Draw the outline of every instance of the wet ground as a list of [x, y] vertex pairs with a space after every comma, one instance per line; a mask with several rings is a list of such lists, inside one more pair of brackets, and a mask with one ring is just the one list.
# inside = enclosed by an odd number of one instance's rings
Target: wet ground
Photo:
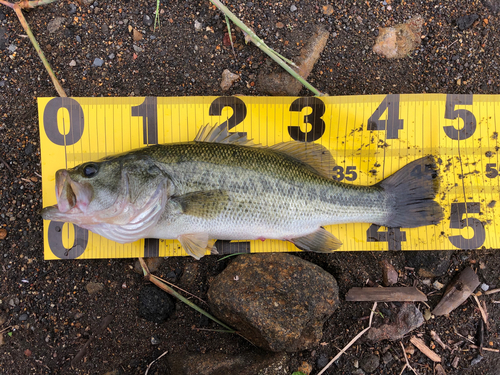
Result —
[[[36, 97], [57, 95], [35, 51], [11, 8], [1, 5], [0, 14], [0, 225], [8, 234], [0, 243], [0, 330], [0, 374], [104, 374], [109, 371], [125, 374], [144, 374], [149, 363], [167, 350], [171, 353], [225, 353], [234, 355], [253, 348], [237, 336], [193, 329], [199, 327], [217, 328], [178, 302], [174, 316], [161, 325], [139, 317], [139, 291], [147, 284], [133, 271], [133, 260], [43, 261], [42, 244], [40, 157]], [[410, 2], [394, 0], [385, 2], [339, 1], [332, 4], [333, 13], [323, 9], [327, 2], [305, 1], [229, 1], [230, 8], [249, 25], [275, 50], [293, 59], [319, 24], [331, 31], [328, 42], [308, 81], [321, 91], [332, 95], [418, 93], [500, 94], [498, 12], [498, 1], [442, 1]], [[153, 30], [155, 1], [97, 1], [93, 3], [62, 1], [27, 12], [25, 16], [68, 96], [109, 96], [262, 95], [256, 83], [258, 74], [279, 69], [256, 47], [245, 44], [242, 32], [236, 31], [236, 58], [224, 41], [226, 26], [219, 12], [206, 1], [161, 2], [160, 29]], [[493, 250], [409, 255], [401, 253], [338, 253], [330, 255], [300, 254], [336, 276], [342, 298], [349, 288], [382, 278], [378, 260], [388, 258], [401, 273], [400, 283], [418, 286], [428, 294], [435, 290], [421, 282], [427, 278], [418, 273], [419, 267], [430, 268], [441, 265], [437, 278], [443, 284], [467, 264], [477, 268], [481, 281], [493, 287], [499, 286], [500, 253]], [[433, 319], [416, 331], [429, 343], [429, 331], [434, 328], [445, 342], [465, 341], [452, 353], [436, 346], [447, 374], [498, 374], [500, 353], [484, 352], [481, 362], [471, 365], [480, 352], [469, 345], [474, 341], [481, 314], [470, 299], [450, 316]], [[317, 349], [289, 355], [290, 374], [304, 361], [312, 365], [314, 374], [366, 325], [371, 303], [343, 303], [325, 325], [322, 343]], [[184, 257], [165, 260], [156, 274], [171, 279], [204, 299], [211, 279], [225, 268], [230, 259], [220, 262], [214, 257], [205, 257], [199, 262]], [[402, 60], [388, 60], [371, 52], [379, 28], [403, 22], [418, 14], [424, 18], [421, 45]], [[392, 360], [380, 364], [374, 374], [399, 374], [404, 363], [399, 343], [383, 342], [379, 344], [358, 343], [331, 368], [329, 374], [349, 374], [356, 371], [355, 362], [367, 354], [392, 355]], [[499, 348], [499, 309], [495, 295], [485, 298], [491, 321], [490, 331], [485, 334], [485, 346]], [[71, 361], [109, 314], [114, 320], [90, 343], [87, 355], [71, 369]], [[416, 349], [409, 359], [419, 374], [434, 374], [434, 364]], [[224, 68], [242, 76], [226, 93], [219, 86]], [[167, 362], [159, 360], [149, 373], [169, 373]], [[103, 284], [91, 295], [86, 288], [91, 283]], [[434, 306], [440, 298], [439, 293], [432, 294], [428, 305]], [[462, 22], [465, 15], [477, 15], [470, 24]], [[141, 40], [133, 41], [133, 28], [143, 35]], [[456, 355], [460, 358], [456, 368], [451, 365]], [[195, 27], [195, 20], [203, 25], [198, 32]], [[311, 95], [305, 89], [299, 95]]]

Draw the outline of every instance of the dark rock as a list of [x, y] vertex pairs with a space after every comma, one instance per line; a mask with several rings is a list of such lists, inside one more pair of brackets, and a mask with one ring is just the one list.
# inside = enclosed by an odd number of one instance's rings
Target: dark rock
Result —
[[151, 338], [151, 343], [152, 345], [156, 345], [160, 344], [161, 341], [158, 336], [154, 335]]
[[153, 20], [148, 15], [144, 15], [143, 19], [143, 23], [147, 26], [151, 26], [153, 22]]
[[422, 314], [413, 303], [406, 302], [402, 306], [395, 317], [394, 321], [387, 324], [384, 324], [379, 327], [373, 327], [366, 333], [366, 339], [374, 342], [378, 342], [385, 339], [392, 340], [396, 340], [401, 339], [404, 335], [421, 326], [424, 322], [424, 318]]
[[290, 374], [288, 367], [288, 356], [283, 353], [261, 353], [247, 352], [236, 356], [221, 353], [199, 354], [174, 354], [167, 357], [170, 369], [170, 373], [178, 375], [224, 375], [231, 374], [246, 375], [267, 374], [280, 375]]
[[19, 316], [19, 321], [26, 321], [28, 318], [28, 314], [25, 313]]
[[380, 359], [378, 355], [369, 353], [371, 354], [368, 354], [364, 355], [360, 362], [360, 367], [367, 373], [371, 373], [375, 371], [379, 366], [380, 362]]
[[172, 297], [167, 293], [153, 285], [143, 287], [139, 294], [139, 316], [149, 321], [156, 323], [162, 323], [171, 316], [175, 309], [175, 303]]
[[0, 12], [0, 21], [2, 21], [6, 19], [6, 17], [4, 13], [2, 12]]
[[323, 368], [329, 363], [329, 359], [327, 355], [323, 353], [321, 353], [316, 362], [318, 369], [322, 369]]
[[0, 27], [0, 50], [5, 48], [8, 43], [7, 41], [6, 34], [6, 30], [4, 27]]
[[33, 151], [33, 146], [30, 142], [24, 149], [25, 155], [31, 155]]
[[292, 255], [283, 253], [274, 254], [262, 254], [242, 255], [237, 258], [219, 275], [213, 281], [208, 292], [208, 297], [211, 310], [217, 317], [237, 329], [241, 334], [255, 345], [276, 352], [282, 351], [293, 352], [313, 348], [318, 344], [322, 336], [323, 324], [338, 306], [338, 286], [333, 276], [317, 266]]
[[427, 278], [432, 278], [441, 276], [445, 274], [451, 262], [450, 259], [452, 255], [450, 251], [405, 251], [404, 255], [406, 259], [407, 266], [414, 268], [417, 273], [422, 277]]
[[481, 355], [479, 355], [471, 361], [471, 366], [473, 366], [479, 363], [483, 358]]
[[390, 363], [394, 358], [392, 354], [388, 351], [382, 356], [382, 360], [386, 365]]
[[499, 13], [500, 11], [500, 0], [482, 0], [483, 3], [485, 7], [486, 7], [491, 11], [494, 13]]
[[457, 25], [460, 30], [465, 30], [469, 28], [473, 25], [475, 21], [479, 19], [479, 17], [476, 13], [471, 15], [466, 15], [461, 17], [457, 19]]
[[77, 9], [76, 5], [71, 3], [69, 5], [69, 11], [68, 11], [71, 16], [73, 14], [76, 13]]

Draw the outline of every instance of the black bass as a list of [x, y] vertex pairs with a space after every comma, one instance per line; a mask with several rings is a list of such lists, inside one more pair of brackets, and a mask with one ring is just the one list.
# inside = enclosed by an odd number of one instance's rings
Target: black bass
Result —
[[341, 242], [321, 226], [357, 222], [374, 223], [382, 226], [411, 228], [439, 223], [443, 217], [443, 210], [434, 199], [439, 187], [437, 168], [431, 155], [412, 162], [389, 177], [372, 186], [359, 186], [340, 183], [331, 178], [332, 159], [330, 153], [320, 145], [300, 142], [287, 142], [268, 147], [253, 144], [243, 133], [229, 133], [225, 127], [206, 127], [201, 129], [194, 142], [150, 146], [56, 172], [57, 205], [42, 209], [42, 217], [47, 220], [71, 222], [116, 242], [127, 243], [144, 238], [177, 239], [188, 253], [198, 259], [205, 255], [212, 239], [235, 240], [276, 239], [290, 241], [301, 249], [318, 252], [330, 252], [340, 248]]

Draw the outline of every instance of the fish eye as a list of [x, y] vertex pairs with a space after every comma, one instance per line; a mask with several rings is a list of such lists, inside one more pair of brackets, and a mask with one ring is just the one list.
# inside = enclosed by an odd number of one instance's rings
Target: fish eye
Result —
[[94, 177], [98, 172], [99, 170], [98, 165], [94, 164], [88, 164], [84, 166], [82, 172], [83, 177], [90, 178]]

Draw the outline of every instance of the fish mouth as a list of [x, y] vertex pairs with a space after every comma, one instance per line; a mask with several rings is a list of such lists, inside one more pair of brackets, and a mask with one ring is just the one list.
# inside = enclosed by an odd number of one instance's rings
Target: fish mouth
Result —
[[93, 189], [89, 184], [77, 182], [71, 179], [67, 170], [58, 170], [56, 173], [56, 185], [55, 189], [57, 201], [57, 205], [44, 208], [41, 213], [43, 218], [46, 220], [53, 220], [57, 219], [62, 220], [66, 219], [67, 221], [69, 215], [80, 214], [85, 214], [85, 213], [92, 198]]

